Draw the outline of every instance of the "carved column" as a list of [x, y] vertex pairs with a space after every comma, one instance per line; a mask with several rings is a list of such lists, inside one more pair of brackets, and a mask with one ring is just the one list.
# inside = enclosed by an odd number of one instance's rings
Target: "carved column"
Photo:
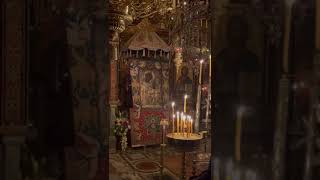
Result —
[[25, 48], [26, 40], [26, 13], [27, 1], [23, 0], [6, 0], [1, 3], [3, 3], [3, 14], [2, 25], [3, 31], [2, 38], [3, 42], [1, 51], [2, 51], [2, 71], [1, 87], [2, 85], [1, 104], [1, 118], [2, 122], [0, 128], [0, 135], [3, 141], [5, 157], [4, 162], [4, 180], [21, 180], [20, 157], [21, 146], [24, 142], [26, 118], [26, 78], [27, 56]]
[[113, 125], [115, 120], [115, 114], [116, 108], [119, 102], [118, 93], [118, 70], [119, 48], [119, 34], [124, 31], [126, 26], [132, 22], [132, 17], [128, 13], [128, 7], [125, 1], [122, 3], [118, 1], [111, 0], [109, 4], [110, 5], [109, 10], [108, 16], [109, 26], [109, 34], [110, 32], [108, 43], [109, 58], [108, 65], [108, 84], [109, 92], [107, 101], [110, 126], [110, 129]]

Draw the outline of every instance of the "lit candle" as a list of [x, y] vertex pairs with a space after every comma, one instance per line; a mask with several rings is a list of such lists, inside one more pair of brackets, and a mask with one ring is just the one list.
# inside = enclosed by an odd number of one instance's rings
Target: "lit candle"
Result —
[[175, 107], [175, 102], [173, 102], [171, 103], [172, 107], [172, 118], [173, 116], [172, 123], [172, 133], [174, 133], [175, 126], [174, 125], [174, 121], [175, 117], [174, 112], [175, 112], [174, 105]]
[[235, 157], [236, 161], [240, 161], [241, 159], [241, 131], [242, 121], [244, 109], [243, 107], [240, 107], [237, 111], [236, 129], [235, 136]]
[[125, 14], [128, 14], [129, 12], [129, 6], [126, 6], [125, 9]]
[[209, 57], [209, 78], [211, 78], [211, 54]]
[[186, 115], [184, 115], [183, 128], [184, 135], [186, 135]]
[[187, 100], [188, 96], [189, 95], [185, 94], [184, 99], [184, 113], [186, 113], [187, 107]]
[[188, 116], [188, 132], [190, 136], [191, 132], [191, 127], [192, 129], [191, 122], [191, 116]]
[[179, 117], [180, 113], [179, 112], [175, 113], [177, 114], [177, 133], [181, 132], [180, 131], [179, 127], [180, 119], [180, 115]]
[[180, 131], [183, 135], [184, 132], [183, 131], [183, 123], [184, 115], [182, 111], [180, 114]]
[[199, 78], [199, 84], [201, 84], [202, 78], [202, 68], [203, 60], [200, 60], [200, 65]]
[[176, 132], [175, 131], [175, 114], [173, 114], [173, 115], [172, 119], [173, 117], [172, 122], [172, 133]]
[[191, 135], [193, 132], [193, 119], [191, 117]]

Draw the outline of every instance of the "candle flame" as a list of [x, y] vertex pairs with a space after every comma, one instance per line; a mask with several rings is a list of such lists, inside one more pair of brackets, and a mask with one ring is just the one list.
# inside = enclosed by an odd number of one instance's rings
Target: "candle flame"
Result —
[[188, 97], [188, 95], [186, 93], [184, 97], [186, 100]]
[[171, 104], [173, 108], [175, 106], [175, 102], [173, 102]]
[[202, 60], [200, 60], [201, 65], [204, 61], [203, 58]]

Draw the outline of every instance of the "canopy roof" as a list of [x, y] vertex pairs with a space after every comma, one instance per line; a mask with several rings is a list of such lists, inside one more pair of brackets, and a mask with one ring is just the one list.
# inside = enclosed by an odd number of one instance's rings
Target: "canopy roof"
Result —
[[151, 29], [146, 27], [149, 22], [147, 20], [142, 22], [141, 21], [141, 25], [143, 23], [145, 28], [139, 28], [139, 29], [128, 41], [124, 46], [123, 49], [124, 51], [129, 50], [141, 50], [146, 49], [155, 51], [157, 50], [161, 50], [167, 52], [171, 51], [170, 50], [170, 48], [166, 42], [160, 38], [158, 34]]

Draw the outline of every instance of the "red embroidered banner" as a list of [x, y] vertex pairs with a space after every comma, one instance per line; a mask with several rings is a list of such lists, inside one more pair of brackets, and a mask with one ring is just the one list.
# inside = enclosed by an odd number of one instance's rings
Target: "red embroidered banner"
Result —
[[161, 133], [160, 120], [165, 118], [167, 117], [164, 109], [141, 109], [133, 108], [131, 109], [130, 110], [130, 119], [132, 128], [131, 131], [131, 140], [132, 146], [152, 145], [159, 144], [160, 144], [161, 137]]

